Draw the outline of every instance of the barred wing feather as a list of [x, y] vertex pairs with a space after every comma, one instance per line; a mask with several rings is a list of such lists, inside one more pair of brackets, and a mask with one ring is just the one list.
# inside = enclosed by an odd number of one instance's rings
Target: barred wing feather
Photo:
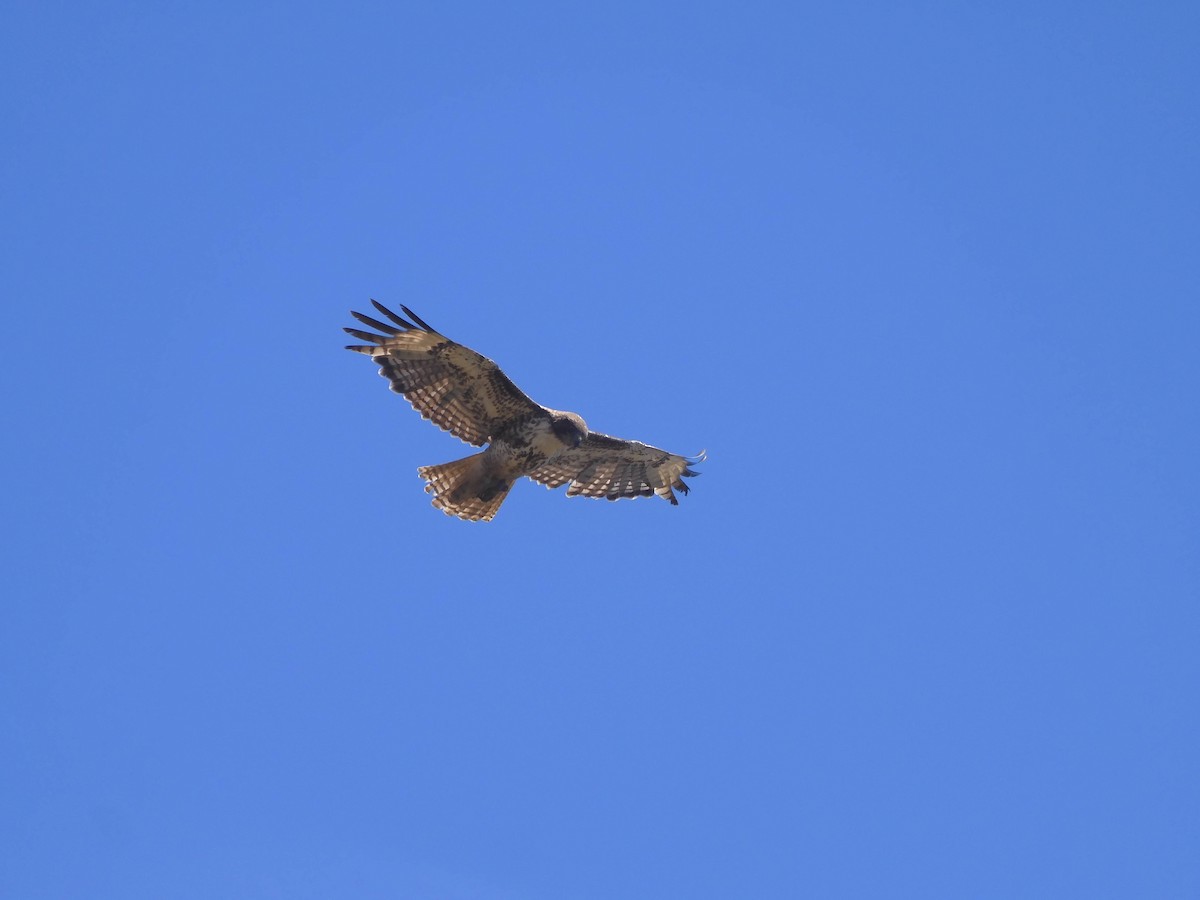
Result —
[[684, 457], [635, 441], [624, 440], [592, 431], [579, 447], [562, 453], [543, 464], [529, 474], [530, 478], [553, 489], [568, 483], [567, 495], [617, 500], [621, 498], [657, 495], [675, 505], [679, 504], [673, 490], [687, 494], [690, 490], [683, 478], [699, 475], [689, 467], [705, 459], [704, 452], [695, 457]]
[[354, 317], [381, 334], [350, 328], [344, 330], [369, 344], [351, 345], [347, 349], [370, 355], [380, 366], [380, 374], [389, 380], [393, 391], [406, 397], [415, 410], [438, 426], [472, 445], [481, 446], [488, 442], [499, 427], [515, 418], [538, 411], [542, 408], [516, 387], [492, 360], [438, 333], [405, 307], [400, 307], [414, 322], [407, 321], [372, 299], [375, 308], [395, 324], [388, 324], [354, 311]]

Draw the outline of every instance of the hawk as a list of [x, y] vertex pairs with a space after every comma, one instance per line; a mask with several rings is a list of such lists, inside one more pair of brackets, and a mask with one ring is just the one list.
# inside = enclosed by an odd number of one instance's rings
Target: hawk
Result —
[[437, 332], [405, 306], [400, 307], [411, 323], [372, 299], [372, 304], [392, 325], [352, 310], [354, 318], [380, 334], [345, 327], [347, 333], [369, 343], [345, 348], [369, 356], [380, 365], [379, 373], [425, 418], [469, 444], [487, 449], [457, 461], [417, 469], [435, 506], [447, 514], [471, 521], [491, 521], [516, 480], [524, 475], [553, 489], [568, 483], [567, 495], [613, 499], [657, 495], [678, 506], [674, 491], [690, 492], [684, 478], [699, 475], [691, 468], [706, 456], [686, 457], [640, 443], [590, 431], [580, 415], [542, 407], [517, 388], [495, 362]]

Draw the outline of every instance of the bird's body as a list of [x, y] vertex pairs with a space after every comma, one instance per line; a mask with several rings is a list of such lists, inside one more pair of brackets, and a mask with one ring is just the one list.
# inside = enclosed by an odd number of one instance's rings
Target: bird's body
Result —
[[484, 451], [457, 461], [418, 469], [438, 509], [467, 520], [491, 520], [516, 480], [525, 476], [553, 488], [569, 482], [568, 494], [614, 499], [657, 494], [677, 505], [672, 488], [688, 493], [683, 477], [698, 474], [689, 467], [704, 457], [683, 457], [639, 443], [590, 432], [580, 415], [537, 405], [509, 380], [493, 361], [439, 334], [404, 306], [400, 308], [417, 324], [412, 324], [373, 300], [375, 307], [399, 328], [353, 311], [352, 315], [382, 335], [346, 327], [347, 332], [371, 344], [346, 347], [371, 356], [381, 366], [380, 374], [389, 379], [393, 391], [403, 394], [420, 414], [470, 444], [487, 447]]
[[[586, 433], [586, 427], [580, 427], [576, 432], [580, 440], [561, 435], [555, 428], [556, 420], [549, 414], [541, 412], [510, 423], [496, 433], [484, 451], [457, 461], [437, 466], [420, 467], [417, 471], [428, 483], [434, 496], [434, 505], [462, 518], [490, 520], [517, 479], [536, 471], [544, 462], [558, 458], [565, 450], [576, 447]], [[573, 414], [558, 414], [577, 418]]]

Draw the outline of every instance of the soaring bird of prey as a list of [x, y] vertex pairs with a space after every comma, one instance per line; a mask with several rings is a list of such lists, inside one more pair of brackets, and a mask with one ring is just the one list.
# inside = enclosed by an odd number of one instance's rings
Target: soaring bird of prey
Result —
[[366, 343], [345, 348], [369, 356], [380, 365], [379, 373], [390, 381], [391, 390], [404, 396], [423, 417], [471, 445], [487, 447], [481, 452], [453, 462], [418, 468], [435, 507], [467, 521], [491, 521], [517, 478], [526, 476], [553, 489], [568, 483], [567, 495], [609, 499], [657, 495], [678, 506], [674, 491], [690, 492], [684, 478], [699, 475], [691, 468], [706, 456], [684, 457], [638, 442], [590, 431], [581, 416], [540, 406], [514, 385], [495, 362], [437, 332], [405, 306], [400, 307], [410, 322], [373, 300], [372, 304], [391, 324], [351, 311], [354, 317], [380, 334], [349, 328], [343, 330]]

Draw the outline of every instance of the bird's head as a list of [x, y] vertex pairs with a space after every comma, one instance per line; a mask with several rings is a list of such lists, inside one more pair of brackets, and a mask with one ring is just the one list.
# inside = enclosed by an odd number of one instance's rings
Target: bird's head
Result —
[[580, 416], [573, 413], [556, 411], [553, 415], [551, 424], [554, 434], [568, 448], [573, 449], [579, 446], [586, 438], [588, 434], [587, 426]]

